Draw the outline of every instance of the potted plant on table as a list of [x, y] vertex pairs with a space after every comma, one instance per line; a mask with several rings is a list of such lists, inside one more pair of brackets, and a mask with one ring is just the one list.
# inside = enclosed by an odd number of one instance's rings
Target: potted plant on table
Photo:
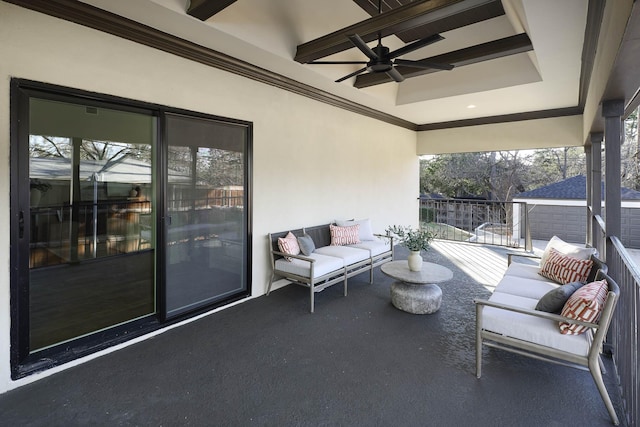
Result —
[[400, 245], [404, 246], [410, 251], [410, 255], [408, 257], [408, 266], [411, 271], [420, 271], [422, 267], [423, 261], [421, 254], [422, 250], [428, 250], [431, 242], [434, 238], [435, 234], [423, 229], [413, 229], [409, 226], [391, 225], [385, 230], [388, 235], [393, 235], [399, 240]]

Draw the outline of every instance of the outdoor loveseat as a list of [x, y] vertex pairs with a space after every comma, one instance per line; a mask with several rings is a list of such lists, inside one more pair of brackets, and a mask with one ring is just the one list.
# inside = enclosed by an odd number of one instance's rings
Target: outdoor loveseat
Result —
[[511, 262], [513, 254], [509, 256], [510, 266], [488, 300], [476, 298], [476, 375], [481, 378], [482, 346], [498, 348], [538, 359], [589, 370], [594, 380], [614, 424], [618, 425], [618, 419], [604, 384], [601, 370], [605, 370], [599, 355], [620, 293], [618, 286], [607, 274], [607, 266], [598, 259], [593, 248], [586, 248], [568, 244], [554, 236], [547, 246], [538, 265]]
[[333, 223], [269, 234], [270, 254], [272, 272], [267, 291], [268, 295], [276, 278], [280, 277], [308, 288], [310, 297], [310, 311], [314, 313], [314, 294], [338, 283], [343, 283], [345, 297], [347, 293], [347, 278], [369, 271], [369, 282], [373, 283], [373, 269], [393, 259], [393, 237], [373, 234], [370, 219], [354, 221], [337, 221]]

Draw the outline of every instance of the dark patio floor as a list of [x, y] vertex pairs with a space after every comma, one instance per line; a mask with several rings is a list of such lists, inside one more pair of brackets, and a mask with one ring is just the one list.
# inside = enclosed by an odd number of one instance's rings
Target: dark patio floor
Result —
[[[491, 349], [485, 349], [482, 379], [475, 378], [474, 319], [473, 297], [489, 296], [491, 284], [506, 266], [505, 249], [437, 242], [424, 259], [452, 268], [455, 279], [442, 285], [443, 301], [440, 311], [432, 315], [413, 315], [395, 309], [390, 303], [389, 290], [391, 280], [376, 269], [374, 284], [368, 284], [366, 273], [349, 280], [349, 295], [344, 298], [338, 285], [316, 295], [316, 314], [308, 313], [308, 292], [302, 287], [288, 286], [270, 294], [221, 311], [23, 387], [0, 395], [0, 424], [18, 426], [133, 425], [312, 426], [611, 426], [610, 419], [589, 373]], [[620, 418], [622, 413], [609, 358], [604, 359], [610, 372], [604, 377]], [[400, 247], [396, 258], [407, 257]]]

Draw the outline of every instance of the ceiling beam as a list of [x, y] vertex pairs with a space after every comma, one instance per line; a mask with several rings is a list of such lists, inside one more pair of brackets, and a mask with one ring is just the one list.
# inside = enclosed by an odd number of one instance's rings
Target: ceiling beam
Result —
[[[459, 50], [423, 59], [424, 61], [449, 64], [459, 67], [529, 51], [533, 49], [531, 41], [526, 33], [516, 35], [473, 46]], [[354, 87], [361, 88], [377, 85], [393, 81], [384, 73], [360, 74], [354, 83]], [[443, 71], [438, 69], [420, 69], [411, 67], [397, 66], [396, 68], [405, 78], [409, 78], [441, 71]]]
[[201, 21], [205, 21], [235, 2], [237, 0], [191, 0], [189, 6], [187, 10], [187, 14], [196, 18], [200, 19]]
[[379, 31], [383, 37], [422, 26], [428, 26], [431, 30], [431, 35], [451, 30], [500, 16], [505, 14], [501, 0], [417, 0], [408, 4], [368, 19], [298, 46], [294, 60], [300, 63], [307, 63], [354, 47], [347, 37], [356, 33], [366, 42], [375, 40]]

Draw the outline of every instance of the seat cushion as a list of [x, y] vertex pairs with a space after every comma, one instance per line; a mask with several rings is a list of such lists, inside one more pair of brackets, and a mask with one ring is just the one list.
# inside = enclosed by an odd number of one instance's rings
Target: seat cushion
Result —
[[[483, 329], [507, 336], [582, 356], [587, 356], [589, 348], [589, 334], [575, 335], [565, 335], [561, 333], [557, 322], [551, 320], [491, 307], [483, 307]], [[537, 299], [527, 298], [495, 291], [489, 299], [491, 301], [521, 308], [534, 309], [537, 303]]]
[[508, 267], [504, 275], [509, 276], [525, 278], [533, 280], [540, 280], [541, 278], [539, 274], [539, 266], [535, 265], [513, 262]]
[[495, 291], [528, 298], [535, 299], [536, 302], [546, 294], [551, 291], [558, 288], [560, 285], [551, 281], [543, 279], [539, 274], [537, 279], [529, 279], [513, 276], [504, 276], [497, 285]]
[[347, 246], [324, 246], [326, 247], [316, 248], [314, 253], [340, 258], [346, 266], [366, 260], [370, 258], [370, 255], [368, 250]]
[[[314, 252], [308, 256], [316, 261], [314, 264], [313, 278], [317, 278], [337, 270], [343, 270], [345, 265], [342, 258], [323, 255]], [[290, 262], [283, 259], [276, 260], [275, 265], [275, 270], [289, 273], [304, 277], [311, 278], [310, 269], [310, 262], [294, 258]]]
[[362, 241], [357, 244], [349, 245], [349, 247], [361, 249], [369, 251], [370, 256], [374, 257], [383, 253], [390, 251], [390, 246], [388, 242], [384, 242], [381, 240], [371, 240], [369, 241]]

